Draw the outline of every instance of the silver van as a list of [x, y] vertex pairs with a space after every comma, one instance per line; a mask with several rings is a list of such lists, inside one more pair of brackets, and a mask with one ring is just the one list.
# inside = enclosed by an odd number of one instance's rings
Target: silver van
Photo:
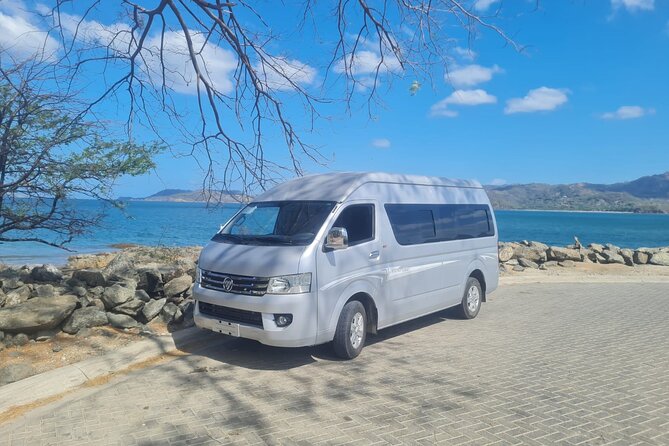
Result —
[[498, 258], [496, 222], [488, 197], [479, 182], [418, 176], [380, 173], [334, 173], [303, 177], [286, 182], [259, 196], [230, 219], [201, 252], [194, 294], [196, 301], [194, 317], [197, 326], [224, 334], [252, 339], [268, 345], [289, 347], [308, 346], [332, 342], [336, 354], [344, 358], [355, 358], [363, 347], [368, 333], [453, 306], [463, 318], [475, 318], [486, 296], [498, 286]]

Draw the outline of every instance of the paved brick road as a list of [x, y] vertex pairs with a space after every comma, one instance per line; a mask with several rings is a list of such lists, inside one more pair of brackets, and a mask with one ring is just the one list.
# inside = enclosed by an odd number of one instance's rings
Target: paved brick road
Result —
[[353, 362], [335, 362], [327, 347], [295, 350], [271, 349], [249, 341], [212, 336], [212, 347], [149, 369], [137, 371], [97, 388], [85, 389], [0, 427], [0, 444], [120, 444], [124, 445], [207, 444], [339, 444], [358, 441], [362, 444], [508, 444], [669, 444], [669, 284], [510, 285], [498, 291], [474, 321], [458, 321], [443, 313], [385, 331]]

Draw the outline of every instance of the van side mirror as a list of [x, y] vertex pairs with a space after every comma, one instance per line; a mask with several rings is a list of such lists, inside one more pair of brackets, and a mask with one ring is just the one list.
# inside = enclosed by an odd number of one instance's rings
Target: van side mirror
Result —
[[347, 229], [340, 227], [334, 227], [330, 229], [327, 235], [326, 240], [325, 248], [330, 249], [337, 250], [344, 249], [348, 247], [348, 238]]

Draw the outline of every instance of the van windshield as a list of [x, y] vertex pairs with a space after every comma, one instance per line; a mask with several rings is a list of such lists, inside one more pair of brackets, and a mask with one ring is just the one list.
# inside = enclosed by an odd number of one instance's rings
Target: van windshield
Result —
[[281, 201], [279, 202], [262, 202], [252, 203], [247, 206], [222, 228], [212, 239], [214, 241], [238, 244], [265, 245], [307, 245], [311, 243], [336, 203], [321, 201]]

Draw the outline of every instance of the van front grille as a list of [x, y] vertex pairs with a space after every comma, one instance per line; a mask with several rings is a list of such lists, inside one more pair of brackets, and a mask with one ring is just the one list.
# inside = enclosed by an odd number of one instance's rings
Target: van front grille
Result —
[[221, 306], [199, 301], [198, 304], [200, 313], [223, 320], [233, 322], [245, 324], [263, 328], [262, 317], [261, 313], [252, 311], [244, 310]]
[[269, 278], [261, 277], [233, 275], [203, 270], [201, 272], [201, 287], [234, 294], [239, 294], [257, 296], [263, 296], [267, 290]]

